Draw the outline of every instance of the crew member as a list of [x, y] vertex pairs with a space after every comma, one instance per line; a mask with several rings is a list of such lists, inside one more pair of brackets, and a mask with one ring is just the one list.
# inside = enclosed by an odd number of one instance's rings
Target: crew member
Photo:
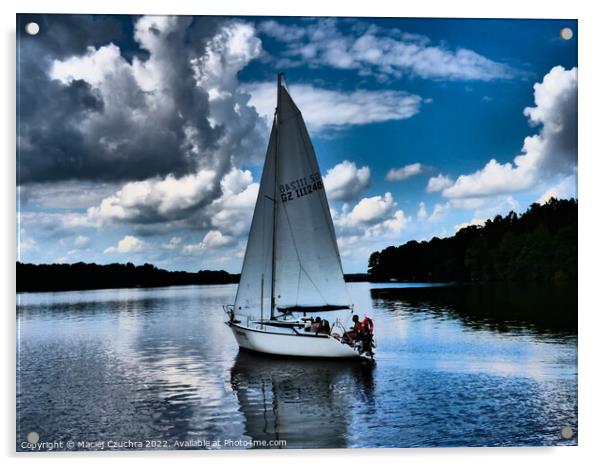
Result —
[[362, 333], [369, 334], [373, 334], [374, 326], [374, 324], [372, 320], [367, 316], [365, 316], [360, 325], [360, 330]]
[[347, 331], [346, 331], [344, 335], [344, 339], [348, 341], [350, 344], [354, 342], [358, 337], [361, 331], [361, 324], [359, 320], [359, 316], [354, 314], [352, 317], [353, 327], [352, 327]]
[[311, 332], [316, 332], [316, 333], [321, 330], [322, 324], [322, 320], [319, 316], [317, 317], [316, 317], [311, 326], [310, 329]]

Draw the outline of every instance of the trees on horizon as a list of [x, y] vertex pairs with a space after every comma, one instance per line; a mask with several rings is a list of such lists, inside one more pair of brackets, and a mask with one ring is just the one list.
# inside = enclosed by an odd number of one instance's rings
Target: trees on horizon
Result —
[[25, 264], [17, 262], [16, 266], [17, 276], [16, 284], [17, 292], [32, 291], [51, 291], [111, 288], [150, 287], [164, 286], [238, 283], [239, 274], [231, 274], [222, 270], [217, 271], [201, 270], [195, 273], [180, 271], [167, 271], [147, 263], [138, 267], [131, 263], [121, 264], [117, 263], [104, 265], [80, 262], [72, 264]]
[[442, 239], [435, 237], [428, 241], [410, 241], [402, 245], [389, 247], [370, 256], [368, 267], [368, 276], [371, 281], [441, 281], [445, 282], [454, 281], [466, 282], [473, 281], [575, 281], [577, 277], [577, 199], [559, 200], [553, 198], [544, 204], [532, 204], [526, 212], [521, 215], [511, 212], [505, 217], [499, 215], [487, 221], [482, 226], [474, 225], [463, 228], [452, 237]]

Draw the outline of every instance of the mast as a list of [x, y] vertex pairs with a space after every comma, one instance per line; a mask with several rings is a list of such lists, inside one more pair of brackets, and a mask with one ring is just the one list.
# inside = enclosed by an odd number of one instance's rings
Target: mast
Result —
[[276, 307], [275, 290], [275, 282], [276, 278], [275, 274], [276, 264], [276, 236], [277, 230], [276, 226], [278, 190], [278, 163], [279, 141], [280, 107], [280, 99], [282, 78], [285, 73], [279, 72], [277, 78], [277, 96], [276, 119], [276, 130], [275, 137], [276, 147], [274, 161], [275, 168], [274, 173], [275, 180], [274, 184], [273, 203], [272, 242], [271, 287], [270, 319], [273, 319]]

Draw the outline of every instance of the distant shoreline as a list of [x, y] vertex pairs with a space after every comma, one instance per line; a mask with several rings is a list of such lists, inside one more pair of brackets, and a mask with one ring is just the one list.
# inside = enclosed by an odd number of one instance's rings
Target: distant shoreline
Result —
[[[241, 274], [232, 274], [222, 270], [201, 270], [197, 272], [171, 271], [160, 269], [151, 264], [136, 266], [131, 263], [123, 264], [118, 263], [103, 265], [92, 263], [58, 264], [27, 264], [16, 262], [16, 293], [35, 292], [46, 292], [79, 291], [105, 289], [154, 288], [176, 286], [238, 284]], [[348, 282], [357, 282], [368, 281], [368, 274], [346, 274], [344, 279]]]
[[[16, 293], [61, 292], [144, 288], [148, 289], [179, 286], [239, 284], [240, 274], [233, 274], [223, 271], [201, 270], [197, 272], [171, 271], [160, 269], [151, 264], [136, 266], [132, 264], [111, 264], [105, 265], [81, 263], [71, 264], [25, 264], [16, 262]], [[401, 280], [393, 278], [372, 277], [364, 273], [344, 274], [346, 283], [366, 283], [386, 285], [406, 285], [411, 289], [413, 284], [427, 286], [474, 285], [496, 283], [512, 283], [512, 281], [489, 281]], [[574, 280], [567, 280], [569, 285]]]
[[168, 286], [223, 284], [238, 283], [240, 274], [231, 274], [225, 271], [201, 270], [195, 273], [182, 271], [169, 271], [158, 268], [151, 264], [136, 266], [132, 263], [99, 265], [94, 263], [56, 264], [25, 264], [16, 262], [16, 292], [25, 292], [80, 291], [98, 289], [153, 288]]

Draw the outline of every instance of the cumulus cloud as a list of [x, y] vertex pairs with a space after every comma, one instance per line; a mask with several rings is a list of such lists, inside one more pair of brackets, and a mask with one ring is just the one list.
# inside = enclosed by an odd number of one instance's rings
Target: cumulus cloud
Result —
[[[231, 21], [223, 25], [207, 44], [204, 55], [191, 60], [197, 86], [207, 90], [209, 97], [210, 116], [209, 120], [212, 125], [221, 127], [224, 133], [218, 142], [219, 146], [215, 153], [216, 163], [221, 163], [227, 169], [232, 168], [227, 162], [235, 162], [239, 165], [245, 162], [259, 163], [263, 158], [267, 141], [268, 128], [263, 119], [259, 117], [255, 109], [249, 102], [250, 96], [239, 83], [237, 75], [251, 61], [261, 54], [261, 41], [256, 37], [254, 28], [249, 24], [236, 21]], [[228, 170], [219, 170], [223, 173]]]
[[482, 197], [522, 191], [533, 188], [537, 183], [555, 176], [573, 174], [576, 168], [577, 156], [577, 67], [567, 70], [560, 66], [555, 66], [544, 78], [542, 82], [534, 84], [534, 94], [535, 106], [525, 108], [524, 115], [528, 117], [530, 125], [541, 127], [539, 133], [525, 138], [521, 154], [515, 157], [513, 163], [500, 163], [493, 158], [481, 169], [471, 174], [459, 176], [453, 184], [442, 190], [442, 195], [450, 199]]
[[206, 250], [223, 246], [227, 245], [232, 243], [232, 238], [224, 235], [220, 231], [214, 230], [209, 230], [205, 235], [200, 243], [184, 245], [183, 250], [184, 253], [193, 254], [199, 253]]
[[326, 191], [330, 200], [339, 200], [348, 202], [357, 198], [364, 190], [370, 186], [371, 180], [370, 168], [366, 166], [358, 168], [355, 163], [345, 160], [328, 170], [323, 180]]
[[[164, 179], [157, 179], [126, 183], [121, 189], [103, 199], [98, 205], [88, 208], [86, 212], [78, 214], [71, 222], [79, 221], [82, 226], [98, 227], [119, 224], [130, 224], [139, 234], [169, 234], [169, 231], [199, 229], [216, 229], [228, 236], [243, 238], [248, 232], [260, 184], [254, 181], [250, 171], [233, 168], [218, 183], [213, 172], [203, 171], [180, 178], [169, 176]], [[164, 249], [176, 249], [182, 240], [178, 235], [162, 245]], [[55, 218], [48, 222], [55, 228], [60, 226], [61, 219]], [[211, 194], [217, 190], [221, 194], [216, 198]]]
[[259, 23], [258, 26], [258, 31], [263, 33], [282, 42], [294, 42], [300, 40], [306, 35], [306, 31], [304, 27], [290, 24], [286, 24], [273, 20], [267, 20]]
[[172, 236], [169, 240], [169, 241], [163, 244], [162, 247], [169, 250], [173, 250], [177, 249], [180, 245], [182, 241], [182, 238], [178, 236]]
[[265, 123], [248, 104], [249, 96], [237, 86], [236, 74], [261, 52], [261, 43], [251, 25], [240, 21], [223, 22], [217, 27], [211, 19], [161, 16], [139, 18], [134, 25], [134, 39], [144, 52], [129, 57], [113, 42], [90, 45], [84, 50], [74, 49], [72, 54], [60, 54], [44, 48], [43, 41], [25, 41], [20, 55], [23, 59], [22, 72], [29, 74], [20, 93], [19, 179], [20, 183], [74, 179], [103, 180], [140, 180], [171, 175], [180, 178], [202, 169], [215, 171], [220, 175], [228, 171], [233, 161], [258, 159], [266, 132]]
[[427, 192], [438, 192], [443, 190], [453, 185], [453, 180], [448, 176], [440, 173], [435, 177], [431, 177], [428, 181], [426, 189]]
[[379, 195], [371, 197], [363, 198], [352, 207], [346, 202], [340, 210], [330, 209], [337, 234], [337, 240], [342, 257], [363, 255], [367, 256], [373, 251], [394, 240], [398, 239], [411, 223], [411, 217], [406, 216], [403, 210], [399, 209], [391, 194], [387, 192], [384, 196]]
[[397, 205], [391, 193], [387, 192], [384, 196], [380, 195], [362, 199], [350, 210], [348, 204], [344, 205], [341, 213], [334, 211], [333, 221], [338, 232], [345, 236], [361, 236], [365, 238], [384, 237], [391, 237], [400, 233], [407, 225], [409, 220], [401, 209], [397, 209]]
[[[401, 91], [387, 90], [373, 90], [339, 91], [320, 88], [307, 84], [295, 84], [290, 87], [290, 92], [301, 112], [308, 127], [318, 130], [323, 128], [365, 124], [408, 119], [419, 112], [422, 100], [420, 96]], [[276, 90], [273, 82], [244, 84], [243, 88], [252, 96], [250, 102], [267, 121], [272, 119], [276, 103]]]
[[444, 189], [442, 194], [446, 197], [451, 198], [456, 198], [486, 196], [494, 195], [506, 192], [514, 192], [523, 191], [533, 186], [534, 182], [536, 181], [534, 172], [530, 170], [521, 170], [509, 163], [500, 164], [494, 158], [486, 164], [484, 168], [469, 175], [462, 175], [450, 186]]
[[560, 199], [564, 199], [572, 197], [576, 195], [576, 181], [574, 176], [570, 176], [563, 179], [559, 182], [550, 187], [541, 195], [537, 201], [538, 203], [543, 204], [547, 202], [552, 198]]
[[413, 163], [397, 169], [390, 169], [386, 176], [386, 181], [401, 181], [413, 176], [423, 173], [427, 167], [419, 163]]
[[510, 78], [520, 73], [508, 65], [494, 61], [466, 48], [452, 49], [443, 44], [433, 44], [427, 36], [401, 32], [397, 30], [387, 30], [363, 21], [355, 21], [353, 28], [340, 28], [345, 20], [327, 19], [307, 21], [305, 27], [278, 22], [272, 20], [261, 22], [258, 27], [259, 31], [282, 43], [285, 49], [274, 58], [279, 66], [288, 67], [306, 65], [313, 67], [330, 67], [338, 69], [355, 69], [362, 75], [374, 75], [379, 79], [399, 78], [403, 76], [416, 76], [427, 79], [446, 80], [472, 80], [487, 81]]
[[436, 203], [433, 208], [433, 212], [431, 214], [428, 218], [428, 222], [434, 223], [438, 222], [445, 218], [452, 206], [449, 202], [444, 204]]
[[145, 242], [134, 236], [130, 235], [126, 235], [120, 240], [118, 242], [116, 246], [112, 246], [105, 249], [104, 252], [108, 254], [115, 253], [126, 253], [139, 252], [143, 250], [146, 246]]
[[169, 175], [165, 178], [133, 182], [127, 183], [115, 193], [102, 200], [99, 206], [88, 208], [89, 217], [102, 220], [116, 220], [137, 223], [151, 223], [163, 221], [180, 219], [190, 213], [192, 209], [197, 209], [201, 206], [209, 203], [214, 190], [216, 174], [213, 170], [202, 170], [197, 173], [179, 178]]
[[338, 224], [344, 227], [353, 227], [370, 225], [382, 220], [394, 208], [395, 204], [391, 193], [387, 192], [384, 196], [375, 196], [368, 198], [364, 198], [355, 205], [351, 211], [345, 213], [338, 220]]
[[259, 191], [259, 183], [253, 181], [251, 173], [247, 170], [234, 169], [225, 176], [221, 182], [222, 195], [217, 199], [208, 207], [207, 212], [210, 218], [209, 222], [212, 227], [231, 236], [238, 237], [245, 237], [248, 233], [252, 219], [252, 215]]
[[[520, 206], [519, 202], [512, 196], [508, 195], [501, 195], [488, 198], [475, 199], [465, 204], [465, 208], [469, 210], [474, 209], [473, 213], [473, 217], [484, 219], [491, 218], [497, 215], [505, 215], [511, 211], [515, 211], [519, 210]], [[456, 207], [458, 204], [451, 200], [451, 204]], [[477, 203], [480, 199], [481, 203]], [[464, 199], [460, 201], [467, 201]]]

